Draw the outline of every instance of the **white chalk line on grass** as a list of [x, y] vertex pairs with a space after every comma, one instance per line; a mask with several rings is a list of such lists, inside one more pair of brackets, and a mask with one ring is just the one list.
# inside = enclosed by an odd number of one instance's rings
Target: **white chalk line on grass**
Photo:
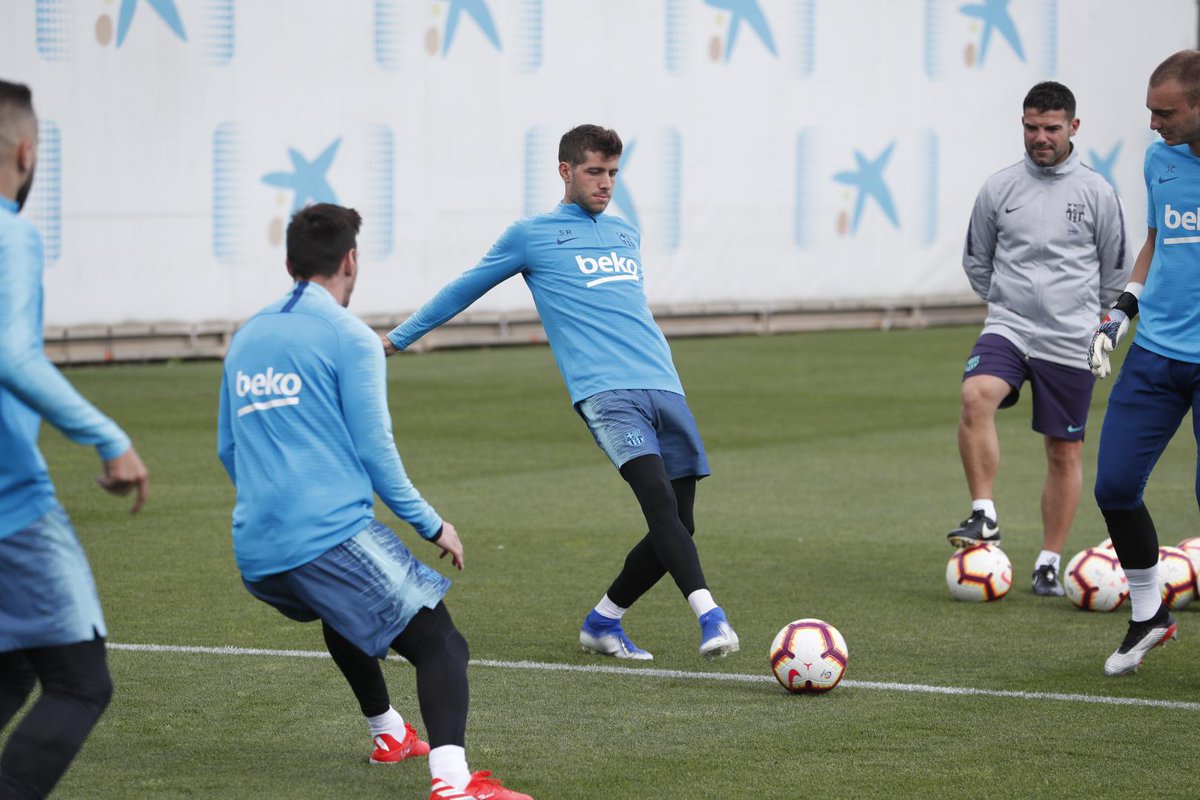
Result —
[[[1048, 692], [1038, 692], [938, 686], [908, 683], [844, 680], [842, 686], [860, 689], [965, 696], [978, 696], [1028, 700], [1049, 700], [1067, 702], [1161, 708], [1200, 712], [1200, 702]], [[507, 661], [488, 659], [472, 659], [469, 665], [479, 667], [541, 671], [550, 671], [633, 676], [674, 679], [705, 680], [749, 683], [774, 681], [773, 676], [731, 673], [699, 672], [650, 668], [638, 668], [603, 665], [581, 665], [528, 661]], [[246, 648], [229, 646], [213, 647], [118, 643], [108, 642], [110, 650], [123, 651], [239, 656], [264, 656], [298, 658], [331, 658], [327, 652], [317, 651]]]

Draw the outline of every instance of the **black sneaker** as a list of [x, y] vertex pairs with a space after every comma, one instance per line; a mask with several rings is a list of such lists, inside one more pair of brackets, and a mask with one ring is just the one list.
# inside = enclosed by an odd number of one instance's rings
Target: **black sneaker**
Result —
[[1104, 668], [1105, 674], [1111, 676], [1130, 674], [1136, 671], [1149, 651], [1170, 639], [1178, 639], [1176, 621], [1164, 605], [1155, 616], [1149, 620], [1138, 622], [1131, 621], [1126, 635], [1120, 647], [1107, 658]]
[[1036, 568], [1032, 578], [1032, 590], [1035, 595], [1047, 597], [1060, 597], [1065, 595], [1065, 591], [1059, 580], [1057, 568], [1051, 564], [1046, 564]]
[[982, 510], [975, 510], [970, 517], [962, 522], [958, 528], [950, 532], [947, 537], [951, 544], [956, 547], [963, 548], [983, 543], [990, 543], [994, 544], [1000, 542], [1000, 532], [996, 521], [986, 517]]

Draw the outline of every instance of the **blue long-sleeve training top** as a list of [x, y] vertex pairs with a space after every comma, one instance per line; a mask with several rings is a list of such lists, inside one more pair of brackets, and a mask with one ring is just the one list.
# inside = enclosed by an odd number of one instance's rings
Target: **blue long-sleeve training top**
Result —
[[45, 419], [74, 442], [95, 447], [101, 459], [108, 460], [120, 456], [130, 448], [130, 440], [117, 425], [82, 397], [45, 355], [43, 332], [43, 244], [35, 226], [17, 216], [17, 203], [0, 196], [0, 539], [13, 535], [49, 512], [58, 503], [46, 465], [37, 444], [41, 419]]
[[640, 238], [637, 229], [621, 218], [605, 214], [591, 215], [576, 204], [561, 204], [553, 211], [513, 222], [478, 264], [441, 289], [431, 300], [387, 335], [392, 344], [402, 351], [429, 331], [457, 315], [498, 283], [520, 272], [529, 287], [555, 358], [574, 404], [600, 391], [619, 389], [658, 389], [684, 394], [667, 342], [649, 310], [644, 288]]
[[1197, 278], [1197, 265], [1200, 254], [1200, 161], [1186, 144], [1173, 146], [1157, 141], [1148, 147], [1144, 162], [1144, 177], [1147, 193], [1147, 228], [1156, 232], [1153, 259], [1139, 303], [1141, 318], [1134, 342], [1163, 357], [1191, 363], [1200, 363], [1200, 282]]
[[378, 336], [316, 283], [298, 282], [287, 295], [256, 314], [235, 334], [225, 360], [219, 404], [218, 454], [237, 490], [232, 529], [235, 558], [244, 578], [254, 581], [307, 563], [362, 531], [373, 518], [373, 490], [393, 512], [428, 540], [437, 535], [443, 521], [410, 482], [395, 445], [387, 405], [384, 357]]

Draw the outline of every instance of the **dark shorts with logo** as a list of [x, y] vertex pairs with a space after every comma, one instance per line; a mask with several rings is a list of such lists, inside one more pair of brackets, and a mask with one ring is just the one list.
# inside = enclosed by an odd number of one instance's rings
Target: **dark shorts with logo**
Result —
[[1000, 403], [1000, 408], [1008, 408], [1018, 402], [1022, 385], [1028, 380], [1032, 388], [1032, 430], [1054, 438], [1070, 441], [1083, 440], [1095, 379], [1088, 368], [1078, 369], [1035, 358], [1028, 358], [1009, 340], [997, 334], [983, 334], [976, 342], [964, 370], [963, 380], [979, 375], [989, 375], [1001, 378], [1012, 387], [1012, 392]]
[[662, 458], [669, 478], [702, 477], [711, 474], [706, 455], [695, 420], [683, 396], [667, 390], [605, 390], [576, 403], [576, 410], [586, 422], [596, 442], [618, 469], [629, 461], [644, 455], [657, 454]]

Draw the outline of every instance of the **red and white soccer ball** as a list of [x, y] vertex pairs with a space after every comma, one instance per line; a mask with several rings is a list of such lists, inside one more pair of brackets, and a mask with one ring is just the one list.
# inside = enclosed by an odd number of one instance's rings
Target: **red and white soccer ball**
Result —
[[947, 563], [946, 576], [947, 583], [953, 597], [965, 601], [988, 602], [1001, 599], [1009, 592], [1012, 584], [1012, 567], [1009, 558], [998, 546], [984, 543], [957, 550]]
[[1111, 538], [1106, 538], [1095, 547], [1111, 551], [1115, 551]]
[[1079, 552], [1067, 564], [1062, 580], [1067, 597], [1078, 608], [1093, 611], [1111, 611], [1121, 606], [1129, 596], [1127, 579], [1114, 550], [1099, 547], [1092, 547]]
[[1163, 546], [1159, 548], [1158, 578], [1164, 604], [1171, 609], [1183, 609], [1195, 599], [1198, 591], [1196, 567], [1188, 553], [1177, 547]]
[[791, 622], [780, 630], [771, 645], [770, 660], [773, 673], [781, 685], [790, 692], [798, 694], [815, 694], [827, 692], [837, 686], [844, 674], [848, 658], [848, 651], [845, 640], [835, 627], [819, 619], [806, 618]]
[[1190, 556], [1196, 568], [1198, 573], [1200, 573], [1200, 537], [1192, 537], [1186, 539], [1179, 543], [1178, 547]]

